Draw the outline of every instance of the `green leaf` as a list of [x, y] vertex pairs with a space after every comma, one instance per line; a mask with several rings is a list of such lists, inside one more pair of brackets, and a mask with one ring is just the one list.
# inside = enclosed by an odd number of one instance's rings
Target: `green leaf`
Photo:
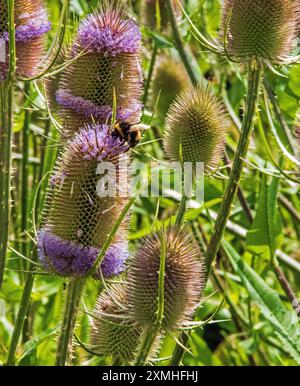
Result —
[[239, 275], [252, 300], [259, 308], [263, 316], [270, 324], [283, 346], [283, 349], [293, 357], [295, 361], [300, 364], [300, 334], [299, 321], [295, 312], [287, 309], [282, 302], [277, 292], [269, 287], [261, 277], [250, 267], [244, 262], [232, 246], [225, 240], [222, 243], [222, 244], [236, 273]]
[[282, 223], [277, 206], [277, 198], [279, 179], [274, 177], [270, 185], [268, 185], [267, 176], [263, 174], [261, 183], [260, 192], [259, 203], [255, 218], [251, 227], [247, 233], [246, 240], [246, 245], [250, 251], [267, 259], [272, 259], [275, 255], [276, 250], [281, 244], [283, 239], [282, 232]]
[[40, 344], [45, 340], [51, 337], [57, 333], [58, 329], [59, 328], [50, 328], [45, 331], [39, 335], [25, 343], [24, 347], [24, 351], [20, 359], [19, 364], [20, 365], [35, 365], [37, 362], [37, 349]]

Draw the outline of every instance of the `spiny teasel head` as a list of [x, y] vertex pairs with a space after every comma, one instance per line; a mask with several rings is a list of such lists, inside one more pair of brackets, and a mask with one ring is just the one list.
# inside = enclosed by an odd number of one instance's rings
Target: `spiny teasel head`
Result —
[[62, 118], [66, 138], [70, 138], [74, 132], [86, 122], [106, 123], [112, 117], [114, 89], [116, 96], [117, 121], [127, 121], [134, 124], [140, 120], [142, 106], [140, 100], [142, 88], [142, 75], [140, 63], [141, 35], [139, 28], [135, 21], [129, 18], [120, 6], [104, 5], [101, 10], [91, 14], [81, 22], [75, 41], [69, 53], [69, 60], [75, 59], [72, 63], [65, 67], [61, 73], [55, 100], [60, 107], [59, 114]]
[[183, 65], [178, 61], [169, 57], [164, 57], [159, 61], [157, 66], [156, 66], [152, 84], [152, 106], [155, 107], [156, 105], [157, 112], [160, 118], [164, 119], [167, 112], [171, 104], [174, 100], [182, 91], [191, 86], [189, 78]]
[[[56, 163], [49, 187], [45, 205], [43, 226], [38, 235], [39, 257], [44, 267], [59, 275], [66, 276], [82, 276], [91, 268], [120, 214], [127, 203], [128, 199], [120, 187], [123, 176], [122, 172], [127, 166], [124, 153], [128, 148], [118, 139], [111, 137], [110, 127], [103, 125], [92, 125], [80, 130], [67, 144], [65, 150]], [[125, 267], [124, 263], [128, 255], [126, 233], [126, 219], [121, 225], [101, 265], [102, 274], [107, 277], [119, 274]], [[104, 184], [105, 170], [111, 169], [108, 176], [111, 190], [107, 192], [108, 187]], [[105, 162], [102, 171], [99, 167], [101, 162]]]
[[180, 229], [173, 227], [151, 235], [144, 239], [139, 246], [128, 270], [127, 276], [128, 284], [128, 296], [129, 312], [132, 318], [140, 325], [144, 327], [149, 327], [154, 323], [157, 317], [159, 292], [159, 278], [160, 264], [162, 252], [162, 237], [165, 237], [166, 252], [164, 280], [163, 281], [164, 295], [162, 329], [168, 331], [174, 330], [185, 324], [193, 314], [194, 310], [199, 304], [204, 283], [204, 265], [201, 252], [197, 244], [186, 228]]
[[[51, 28], [51, 24], [49, 20], [44, 0], [15, 0], [14, 9], [16, 51], [17, 69], [17, 76], [24, 77], [30, 77], [35, 75], [39, 72], [44, 58], [46, 43], [46, 34]], [[7, 9], [7, 1], [2, 1], [0, 7], [0, 37], [5, 43], [6, 55], [5, 62], [1, 62], [0, 67], [0, 80], [5, 80], [8, 72], [9, 52], [8, 18]]]
[[[164, 30], [169, 27], [170, 23], [169, 15], [167, 7], [167, 0], [144, 0], [141, 5], [141, 13], [143, 24], [147, 26], [152, 29], [157, 28], [158, 14], [160, 18], [160, 27]], [[179, 16], [181, 14], [180, 9], [176, 0], [172, 0], [173, 8], [176, 16]], [[157, 11], [157, 6], [158, 4], [159, 15]]]
[[110, 356], [115, 360], [119, 360], [123, 362], [129, 362], [134, 359], [134, 355], [137, 349], [141, 333], [140, 328], [131, 320], [127, 317], [127, 296], [126, 287], [122, 284], [114, 284], [107, 290], [100, 294], [93, 312], [94, 317], [91, 324], [91, 347], [93, 351], [100, 355], [106, 356]]
[[227, 42], [226, 47], [229, 57], [239, 62], [246, 62], [253, 57], [267, 63], [279, 64], [283, 63], [288, 59], [295, 42], [299, 28], [300, 21], [299, 17], [300, 5], [300, 0], [225, 0], [223, 8], [223, 25], [222, 29], [224, 38]]
[[166, 156], [173, 161], [178, 161], [182, 158], [183, 162], [203, 162], [205, 173], [211, 173], [218, 165], [223, 154], [226, 131], [229, 125], [223, 105], [214, 94], [213, 90], [209, 84], [204, 82], [195, 88], [183, 92], [175, 101], [171, 106], [166, 117], [166, 127], [164, 135], [164, 148]]

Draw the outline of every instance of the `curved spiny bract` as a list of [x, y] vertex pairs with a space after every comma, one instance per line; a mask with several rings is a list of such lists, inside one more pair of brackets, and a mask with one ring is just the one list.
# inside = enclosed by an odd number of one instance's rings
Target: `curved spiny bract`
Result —
[[299, 28], [300, 20], [299, 21], [300, 1], [298, 0], [225, 0], [223, 8], [223, 37], [227, 30], [226, 42], [226, 47], [229, 57], [239, 62], [248, 62], [252, 57], [275, 64], [282, 64], [288, 59], [295, 42]]
[[[14, 15], [16, 28], [15, 33], [17, 67], [16, 74], [20, 77], [31, 77], [38, 74], [43, 63], [46, 45], [46, 34], [51, 28], [51, 24], [49, 20], [44, 0], [16, 0], [14, 6]], [[0, 7], [0, 37], [5, 41], [6, 55], [6, 61], [0, 65], [0, 81], [5, 80], [8, 74], [9, 51], [8, 20], [6, 1], [3, 1]]]
[[[128, 149], [120, 140], [112, 137], [108, 126], [103, 125], [92, 125], [80, 130], [67, 144], [65, 150], [56, 163], [48, 191], [44, 212], [43, 226], [39, 233], [38, 242], [40, 260], [47, 269], [63, 276], [82, 276], [91, 268], [112, 229], [128, 201], [128, 196], [120, 189], [122, 174], [123, 168], [127, 168], [127, 161], [124, 152]], [[125, 267], [125, 261], [128, 255], [128, 246], [126, 236], [126, 226], [126, 219], [121, 225], [100, 266], [104, 276], [118, 275]], [[109, 186], [105, 186], [105, 171], [107, 167], [112, 168], [109, 173]], [[105, 162], [103, 170], [98, 169], [101, 162]]]
[[141, 35], [138, 25], [125, 14], [120, 7], [104, 6], [103, 10], [93, 13], [81, 22], [74, 44], [68, 55], [68, 60], [76, 59], [61, 72], [59, 84], [56, 93], [56, 101], [60, 107], [59, 114], [62, 118], [65, 138], [69, 138], [85, 123], [95, 122], [104, 124], [111, 120], [113, 104], [113, 90], [115, 90], [116, 98], [116, 117], [118, 121], [127, 121], [131, 123], [139, 122], [141, 115], [142, 106], [140, 100], [142, 89], [142, 74], [140, 64]]
[[191, 86], [189, 78], [183, 65], [178, 61], [174, 59], [165, 57], [161, 59], [156, 66], [153, 78], [151, 94], [152, 94], [152, 106], [157, 108], [157, 112], [160, 118], [164, 119], [170, 106], [174, 100], [182, 91]]
[[[162, 329], [168, 331], [174, 331], [189, 321], [200, 301], [202, 291], [204, 284], [204, 263], [201, 252], [196, 242], [186, 229], [169, 228], [165, 230], [166, 246], [166, 256], [164, 282], [164, 304], [162, 324]], [[128, 297], [129, 313], [132, 319], [144, 328], [151, 327], [157, 318], [158, 304], [158, 292], [159, 276], [162, 240], [162, 233], [157, 233], [147, 237], [139, 246], [128, 270]]]
[[123, 362], [129, 362], [134, 359], [134, 355], [137, 349], [141, 333], [140, 328], [126, 316], [127, 300], [126, 286], [119, 284], [115, 284], [106, 291], [100, 294], [94, 309], [93, 314], [96, 316], [92, 319], [91, 328], [91, 342], [92, 350], [100, 355], [106, 356], [110, 356], [115, 360], [119, 360]]
[[209, 174], [217, 167], [223, 154], [226, 131], [229, 126], [224, 107], [214, 94], [210, 85], [204, 81], [200, 86], [183, 92], [175, 101], [171, 106], [166, 117], [166, 129], [164, 135], [164, 148], [166, 156], [173, 161], [180, 161], [180, 148], [182, 151], [182, 158], [183, 162], [200, 162], [204, 163], [204, 171]]

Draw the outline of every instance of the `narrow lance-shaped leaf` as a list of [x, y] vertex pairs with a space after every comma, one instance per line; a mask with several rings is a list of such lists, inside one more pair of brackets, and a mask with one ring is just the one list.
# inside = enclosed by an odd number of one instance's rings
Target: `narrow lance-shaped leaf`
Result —
[[277, 197], [279, 181], [275, 176], [269, 186], [266, 175], [263, 175], [261, 183], [260, 191], [259, 204], [254, 221], [246, 237], [246, 244], [249, 250], [254, 253], [259, 255], [264, 258], [271, 259], [274, 257], [276, 250], [282, 242], [282, 223], [277, 206]]
[[240, 277], [252, 300], [259, 308], [263, 316], [270, 324], [273, 328], [275, 333], [282, 344], [282, 348], [291, 355], [298, 364], [300, 364], [300, 333], [299, 322], [296, 313], [293, 311], [289, 311], [283, 304], [277, 292], [269, 287], [261, 277], [250, 267], [244, 262], [236, 251], [225, 239], [223, 242], [223, 246], [235, 271]]

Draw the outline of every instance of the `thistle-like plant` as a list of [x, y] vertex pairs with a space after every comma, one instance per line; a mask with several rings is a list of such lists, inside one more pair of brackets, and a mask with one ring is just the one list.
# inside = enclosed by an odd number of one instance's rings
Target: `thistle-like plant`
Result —
[[[123, 144], [121, 140], [112, 137], [108, 125], [92, 125], [81, 129], [67, 145], [65, 150], [57, 162], [50, 182], [44, 215], [44, 224], [38, 235], [39, 257], [44, 266], [51, 271], [63, 276], [79, 277], [84, 275], [92, 266], [119, 216], [127, 202], [127, 198], [123, 196], [119, 186], [122, 169], [119, 165], [120, 156], [127, 150], [127, 146]], [[120, 273], [124, 268], [124, 262], [128, 256], [125, 226], [122, 225], [104, 259], [101, 269], [104, 276], [109, 276]], [[112, 190], [111, 193], [105, 192], [98, 166], [103, 162], [109, 162], [114, 168], [113, 172], [117, 181], [109, 181]], [[124, 157], [123, 161], [127, 165]]]
[[134, 320], [140, 325], [144, 327], [151, 327], [156, 320], [159, 306], [159, 278], [163, 245], [164, 245], [163, 238], [165, 238], [165, 265], [163, 283], [164, 294], [163, 299], [164, 304], [163, 309], [163, 316], [161, 322], [161, 328], [167, 331], [175, 331], [188, 322], [195, 309], [199, 304], [201, 294], [203, 287], [205, 272], [202, 254], [197, 244], [187, 229], [179, 229], [172, 227], [151, 235], [145, 238], [140, 244], [128, 270], [128, 296], [129, 312]]
[[164, 147], [166, 156], [170, 159], [176, 161], [182, 160], [184, 162], [203, 162], [205, 171], [210, 172], [217, 167], [223, 154], [226, 131], [229, 125], [223, 105], [214, 94], [213, 90], [209, 84], [204, 82], [195, 88], [183, 92], [174, 102], [169, 109], [166, 121], [166, 129], [164, 135]]
[[53, 82], [57, 84], [57, 89], [55, 93], [55, 99], [58, 106], [58, 113], [62, 118], [64, 138], [70, 138], [80, 127], [89, 122], [106, 123], [111, 120], [114, 100], [114, 90], [116, 97], [116, 119], [120, 121], [127, 121], [131, 123], [139, 122], [141, 115], [141, 107], [140, 99], [142, 84], [142, 76], [140, 64], [141, 35], [138, 25], [118, 6], [111, 6], [106, 3], [101, 10], [93, 13], [81, 22], [74, 42], [66, 57], [69, 63], [59, 75], [59, 80], [52, 80], [51, 86], [53, 91]]
[[[51, 24], [48, 18], [44, 0], [16, 0], [14, 6], [15, 34], [17, 65], [17, 76], [24, 77], [30, 77], [37, 74], [44, 58], [46, 42], [46, 34], [51, 28]], [[0, 81], [6, 79], [8, 74], [9, 52], [9, 34], [7, 30], [8, 20], [7, 5], [7, 1], [2, 1], [0, 7], [0, 38], [5, 42], [6, 56], [6, 60], [0, 63]]]
[[127, 288], [122, 284], [115, 284], [100, 295], [93, 311], [93, 318], [91, 324], [91, 339], [90, 341], [92, 350], [98, 355], [111, 356], [114, 361], [124, 363], [132, 361], [136, 352], [141, 334], [141, 330], [136, 323], [128, 318], [127, 311], [128, 306], [127, 295]]
[[158, 115], [163, 119], [164, 119], [170, 106], [174, 100], [180, 93], [191, 85], [191, 84], [185, 69], [181, 62], [172, 58], [168, 57], [164, 57], [159, 60], [156, 66], [154, 73], [152, 85], [151, 89], [152, 97], [152, 105], [156, 106]]
[[290, 57], [291, 52], [295, 44], [299, 27], [299, 20], [300, 2], [297, 0], [292, 1], [288, 0], [225, 0], [223, 8], [223, 32], [225, 48], [229, 57], [236, 61], [246, 63], [251, 59], [256, 58], [266, 63], [279, 64], [285, 63]]
[[140, 245], [127, 273], [128, 287], [127, 285], [129, 316], [143, 328], [142, 341], [136, 359], [136, 365], [144, 364], [159, 335], [164, 332], [173, 333], [188, 323], [200, 301], [205, 275], [205, 270], [201, 252], [197, 244], [187, 230], [173, 227], [149, 236]]

